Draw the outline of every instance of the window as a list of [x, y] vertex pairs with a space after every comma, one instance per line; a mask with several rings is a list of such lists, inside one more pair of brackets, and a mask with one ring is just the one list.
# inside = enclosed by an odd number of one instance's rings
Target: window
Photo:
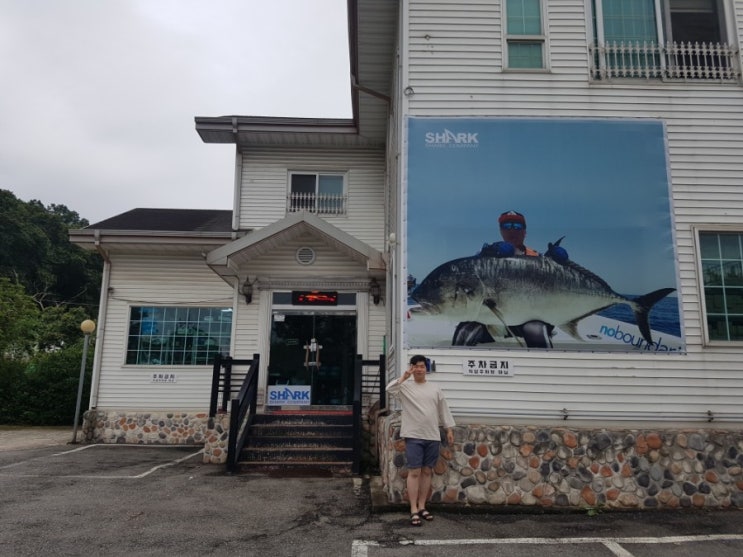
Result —
[[232, 308], [198, 307], [173, 307], [149, 306], [149, 307], [131, 307], [126, 364], [135, 365], [210, 365], [217, 354], [228, 354], [230, 347], [232, 320]]
[[290, 176], [290, 187], [288, 203], [288, 210], [292, 212], [305, 211], [322, 214], [345, 214], [345, 175], [341, 173], [308, 173], [292, 172]]
[[699, 238], [704, 294], [704, 303], [708, 336], [710, 341], [743, 341], [743, 233], [700, 232]]
[[722, 0], [592, 0], [595, 43], [591, 47], [592, 77], [599, 79], [618, 77], [629, 77], [675, 79], [711, 79], [719, 81], [739, 80], [738, 48], [725, 44], [726, 38]]
[[542, 11], [541, 0], [506, 0], [506, 31], [507, 67], [511, 69], [540, 69], [545, 67], [544, 58], [544, 49], [545, 39], [542, 22]]

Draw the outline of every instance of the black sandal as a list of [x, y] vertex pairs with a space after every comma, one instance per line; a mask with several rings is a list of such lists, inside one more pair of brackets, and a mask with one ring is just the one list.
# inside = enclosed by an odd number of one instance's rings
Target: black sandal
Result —
[[410, 517], [410, 523], [412, 526], [416, 526], [421, 527], [422, 523], [421, 519], [418, 513], [412, 513]]
[[427, 521], [429, 521], [433, 520], [434, 516], [428, 511], [425, 509], [423, 509], [419, 511], [420, 518], [421, 517]]

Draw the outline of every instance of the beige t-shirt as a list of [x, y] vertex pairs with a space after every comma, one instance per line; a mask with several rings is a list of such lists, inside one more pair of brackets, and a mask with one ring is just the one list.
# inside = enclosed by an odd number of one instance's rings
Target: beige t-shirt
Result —
[[437, 441], [441, 440], [439, 425], [446, 428], [454, 427], [455, 423], [443, 394], [437, 385], [428, 381], [421, 383], [416, 383], [412, 378], [400, 384], [395, 379], [386, 388], [388, 393], [398, 398], [402, 405], [402, 421], [400, 434], [401, 438], [411, 438]]

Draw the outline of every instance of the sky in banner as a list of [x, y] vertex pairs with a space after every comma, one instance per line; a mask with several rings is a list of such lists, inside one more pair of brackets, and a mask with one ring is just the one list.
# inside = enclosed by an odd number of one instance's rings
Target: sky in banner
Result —
[[[448, 260], [477, 254], [484, 243], [501, 240], [497, 220], [501, 212], [513, 210], [523, 213], [527, 221], [526, 245], [542, 253], [560, 237], [572, 260], [600, 275], [620, 294], [641, 294], [660, 288], [677, 286], [672, 232], [664, 128], [660, 121], [539, 119], [421, 119], [410, 120], [408, 171], [408, 272], [420, 281], [436, 266]], [[445, 139], [445, 130], [462, 138], [462, 143]]]

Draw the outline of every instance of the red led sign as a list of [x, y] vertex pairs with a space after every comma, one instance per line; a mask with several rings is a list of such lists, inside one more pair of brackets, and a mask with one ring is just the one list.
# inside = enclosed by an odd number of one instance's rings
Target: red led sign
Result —
[[338, 301], [338, 292], [307, 291], [292, 291], [292, 305], [337, 305]]

